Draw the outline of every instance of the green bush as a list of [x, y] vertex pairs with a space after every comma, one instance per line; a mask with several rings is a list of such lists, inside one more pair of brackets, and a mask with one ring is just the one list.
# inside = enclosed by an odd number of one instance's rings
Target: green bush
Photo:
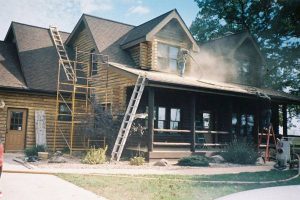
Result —
[[144, 164], [145, 162], [145, 158], [140, 156], [136, 156], [130, 159], [130, 165], [134, 165], [139, 166]]
[[255, 164], [259, 156], [257, 149], [254, 144], [241, 140], [238, 140], [234, 141], [227, 146], [221, 154], [222, 157], [228, 162], [238, 164]]
[[104, 149], [102, 148], [97, 148], [99, 149], [93, 148], [89, 149], [87, 153], [83, 159], [82, 162], [86, 164], [101, 164], [105, 163], [106, 159], [106, 157], [107, 145]]
[[26, 156], [26, 157], [37, 156], [38, 156], [38, 152], [44, 152], [46, 151], [45, 146], [41, 145], [36, 145], [38, 146], [29, 147], [31, 148], [26, 148], [24, 152]]
[[209, 161], [207, 157], [201, 155], [197, 155], [195, 156], [191, 156], [182, 158], [178, 161], [178, 165], [183, 166], [209, 166]]

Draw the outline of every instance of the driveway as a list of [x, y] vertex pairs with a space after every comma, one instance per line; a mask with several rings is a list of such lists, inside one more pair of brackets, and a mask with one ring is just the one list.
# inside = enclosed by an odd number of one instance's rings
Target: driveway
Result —
[[22, 200], [20, 199], [29, 200], [70, 200], [80, 200], [84, 199], [93, 200], [104, 200], [104, 199], [91, 192], [72, 184], [57, 177], [53, 175], [35, 174], [9, 173], [3, 173], [0, 182], [0, 187], [3, 194], [3, 200]]
[[241, 192], [222, 197], [215, 200], [282, 200], [286, 199], [291, 200], [299, 200], [300, 198], [300, 185], [295, 185], [293, 186], [285, 186], [273, 187], [258, 189]]

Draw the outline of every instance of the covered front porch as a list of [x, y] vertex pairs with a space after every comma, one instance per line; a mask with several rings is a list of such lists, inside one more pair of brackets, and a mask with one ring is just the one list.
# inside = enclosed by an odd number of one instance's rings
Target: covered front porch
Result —
[[[210, 91], [196, 91], [182, 90], [174, 88], [168, 88], [148, 86], [145, 90], [139, 106], [138, 113], [148, 113], [148, 117], [143, 120], [138, 119], [136, 123], [142, 124], [145, 128], [144, 134], [138, 139], [131, 136], [128, 141], [130, 150], [138, 149], [144, 151], [149, 159], [169, 158], [170, 159], [196, 154], [219, 151], [234, 139], [243, 139], [257, 144], [261, 112], [264, 109], [261, 103], [261, 99], [256, 96], [252, 95]], [[283, 134], [287, 136], [287, 117], [286, 104], [281, 101], [271, 100], [272, 116], [271, 122], [277, 136], [279, 133], [279, 113], [282, 113], [283, 121]], [[131, 93], [129, 89], [128, 93]]]

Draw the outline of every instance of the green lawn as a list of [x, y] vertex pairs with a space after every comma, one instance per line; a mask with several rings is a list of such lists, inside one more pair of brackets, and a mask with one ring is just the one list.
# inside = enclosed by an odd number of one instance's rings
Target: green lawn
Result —
[[196, 176], [164, 175], [163, 176], [157, 175], [134, 176], [122, 175], [113, 175], [109, 176], [95, 175], [60, 174], [56, 175], [59, 177], [111, 200], [141, 200], [139, 199], [148, 200], [177, 200], [181, 199], [188, 200], [192, 200], [196, 199], [201, 200], [209, 200], [229, 194], [241, 191], [258, 188], [286, 185], [293, 185], [300, 184], [300, 178], [295, 179], [288, 182], [271, 184], [241, 184], [207, 183], [201, 183], [201, 181], [217, 180], [228, 181], [261, 181], [278, 180], [291, 177], [298, 173], [295, 171], [286, 171], [282, 172], [278, 171], [272, 171], [268, 172], [245, 173], [226, 175]]

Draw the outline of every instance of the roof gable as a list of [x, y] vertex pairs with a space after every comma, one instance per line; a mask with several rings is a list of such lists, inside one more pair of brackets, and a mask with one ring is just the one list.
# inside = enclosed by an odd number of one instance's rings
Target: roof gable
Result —
[[134, 26], [114, 21], [93, 16], [89, 15], [83, 14], [76, 26], [66, 41], [66, 45], [71, 45], [73, 39], [75, 40], [77, 32], [81, 31], [82, 26], [88, 29], [89, 37], [92, 39], [96, 48], [97, 52], [106, 55], [108, 55], [110, 60], [116, 62], [120, 62], [120, 63], [132, 65], [134, 63], [130, 57], [127, 52], [120, 48], [120, 44], [123, 39], [124, 35], [126, 35]]
[[243, 31], [241, 32], [229, 35], [223, 37], [208, 41], [204, 43], [199, 45], [201, 49], [202, 48], [203, 48], [208, 51], [213, 53], [218, 56], [232, 57], [238, 48], [246, 41], [250, 41], [253, 47], [259, 56], [263, 64], [264, 62], [264, 58], [262, 55], [258, 45], [251, 35], [248, 31]]
[[87, 24], [90, 30], [92, 36], [96, 44], [99, 53], [109, 56], [109, 60], [126, 64], [134, 64], [128, 53], [121, 49], [120, 44], [123, 39], [124, 35], [126, 35], [133, 27], [133, 26], [125, 24], [99, 18], [94, 17], [86, 15], [85, 18]]
[[187, 36], [193, 44], [193, 50], [198, 50], [198, 46], [196, 42], [185, 23], [184, 22], [181, 17], [178, 13], [176, 9], [174, 9], [147, 22], [141, 25], [136, 27], [130, 31], [122, 42], [121, 45], [124, 49], [131, 47], [141, 42], [146, 41], [151, 41], [155, 35], [157, 33], [173, 19], [176, 19], [181, 27], [185, 32]]

